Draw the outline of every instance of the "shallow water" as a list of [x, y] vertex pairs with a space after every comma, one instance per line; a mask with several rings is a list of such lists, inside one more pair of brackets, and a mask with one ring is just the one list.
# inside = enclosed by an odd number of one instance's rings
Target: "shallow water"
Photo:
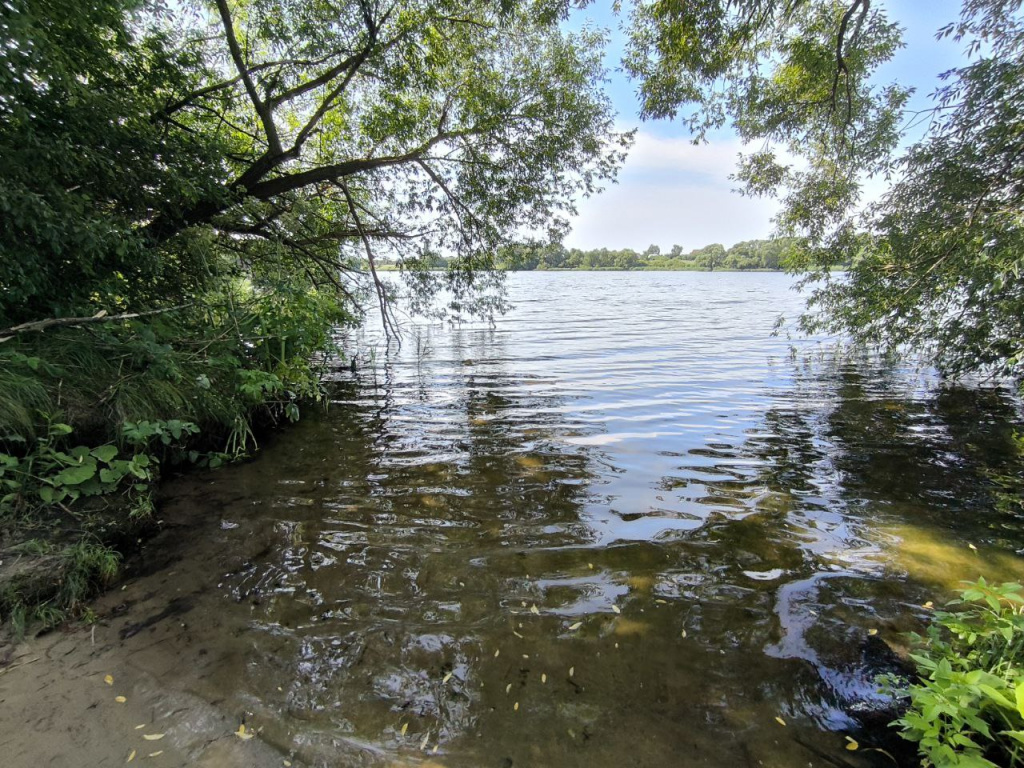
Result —
[[387, 350], [370, 331], [346, 340], [358, 352], [356, 372], [338, 371], [330, 409], [275, 437], [253, 462], [170, 484], [167, 516], [189, 509], [180, 552], [132, 585], [130, 595], [189, 594], [182, 624], [163, 629], [144, 657], [152, 675], [245, 718], [266, 742], [297, 764], [360, 766], [429, 764], [455, 767], [892, 764], [871, 745], [891, 746], [877, 728], [861, 728], [882, 700], [873, 685], [881, 639], [895, 646], [962, 577], [1021, 578], [1020, 458], [1013, 438], [1020, 403], [998, 387], [942, 388], [932, 375], [838, 353], [824, 341], [770, 337], [778, 313], [795, 316], [801, 300], [779, 274], [531, 273], [511, 276], [512, 313], [493, 326], [412, 328], [399, 350]]

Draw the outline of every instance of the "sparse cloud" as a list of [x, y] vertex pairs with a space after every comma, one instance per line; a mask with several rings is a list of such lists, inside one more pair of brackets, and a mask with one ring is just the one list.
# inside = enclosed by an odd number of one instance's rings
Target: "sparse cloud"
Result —
[[727, 246], [742, 240], [767, 237], [771, 231], [771, 218], [778, 206], [771, 200], [745, 198], [731, 191], [735, 185], [729, 179], [743, 146], [738, 140], [719, 141], [712, 144], [695, 145], [686, 138], [662, 137], [640, 130], [619, 181], [597, 197], [581, 202], [580, 211], [566, 244], [571, 247], [592, 248], [644, 248], [653, 242], [665, 249], [677, 243], [689, 250], [717, 241]]

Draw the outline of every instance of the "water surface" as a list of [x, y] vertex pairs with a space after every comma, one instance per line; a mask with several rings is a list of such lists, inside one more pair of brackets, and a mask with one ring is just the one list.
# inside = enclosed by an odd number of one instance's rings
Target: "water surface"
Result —
[[[872, 679], [888, 644], [897, 645], [961, 577], [1021, 577], [1020, 461], [1013, 435], [1020, 404], [1000, 387], [944, 388], [931, 374], [837, 351], [825, 341], [770, 336], [778, 314], [796, 315], [801, 301], [785, 275], [719, 273], [526, 273], [510, 278], [513, 312], [492, 326], [411, 327], [400, 349], [386, 349], [371, 331], [352, 335], [346, 342], [357, 354], [356, 371], [338, 370], [329, 409], [274, 438], [253, 462], [172, 484], [170, 504], [203, 510], [180, 559], [147, 579], [192, 593], [189, 619], [160, 646], [181, 661], [165, 674], [209, 701], [241, 714], [295, 764], [338, 766], [442, 765], [455, 767], [891, 765], [889, 759], [863, 749], [884, 742], [871, 717], [881, 702]], [[845, 736], [858, 738], [862, 750], [849, 752]]]

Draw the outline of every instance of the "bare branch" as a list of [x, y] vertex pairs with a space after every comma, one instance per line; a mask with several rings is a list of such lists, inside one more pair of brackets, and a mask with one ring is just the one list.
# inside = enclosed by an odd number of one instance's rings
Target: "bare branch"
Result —
[[844, 57], [844, 51], [848, 26], [855, 13], [860, 9], [860, 15], [856, 23], [853, 39], [858, 38], [865, 18], [870, 8], [870, 0], [854, 0], [842, 16], [836, 39], [835, 57], [836, 61], [836, 69], [831, 90], [832, 113], [836, 108], [840, 78], [845, 76], [845, 86], [847, 102], [847, 114], [844, 122], [848, 125], [852, 117], [852, 87], [849, 68]]
[[108, 315], [102, 311], [93, 316], [81, 317], [52, 318], [20, 324], [0, 331], [0, 343], [8, 340], [21, 333], [40, 332], [52, 327], [73, 326], [105, 322], [115, 322], [167, 313], [185, 308], [194, 305], [191, 303], [165, 308], [133, 313], [127, 313], [116, 315]]
[[476, 134], [475, 129], [464, 131], [439, 133], [418, 147], [400, 155], [360, 158], [280, 176], [260, 182], [248, 188], [249, 194], [260, 199], [265, 199], [317, 183], [336, 180], [359, 173], [380, 168], [395, 166], [413, 162], [423, 157], [434, 146], [448, 140], [467, 137]]
[[360, 232], [378, 299], [385, 334], [389, 340], [398, 335], [392, 319], [389, 315], [385, 287], [377, 274], [373, 251], [368, 237], [359, 218], [356, 205], [345, 183], [338, 183], [349, 206], [356, 228]]
[[227, 42], [232, 59], [253, 105], [263, 125], [270, 151], [277, 155], [283, 152], [279, 137], [270, 106], [261, 100], [251, 76], [251, 70], [245, 63], [243, 55], [234, 31], [233, 23], [228, 5], [226, 0], [216, 0], [217, 5], [225, 32]]

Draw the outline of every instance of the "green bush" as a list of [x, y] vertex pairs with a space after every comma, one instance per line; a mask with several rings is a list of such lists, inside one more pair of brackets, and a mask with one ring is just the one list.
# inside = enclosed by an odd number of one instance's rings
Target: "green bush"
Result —
[[892, 724], [901, 727], [903, 737], [918, 744], [924, 766], [972, 768], [1024, 765], [1024, 600], [1020, 583], [988, 584], [983, 578], [960, 589], [960, 597], [950, 603], [951, 610], [935, 612], [935, 620], [924, 636], [914, 635], [920, 649], [911, 656], [918, 668], [919, 680], [907, 687], [910, 703], [906, 713]]

